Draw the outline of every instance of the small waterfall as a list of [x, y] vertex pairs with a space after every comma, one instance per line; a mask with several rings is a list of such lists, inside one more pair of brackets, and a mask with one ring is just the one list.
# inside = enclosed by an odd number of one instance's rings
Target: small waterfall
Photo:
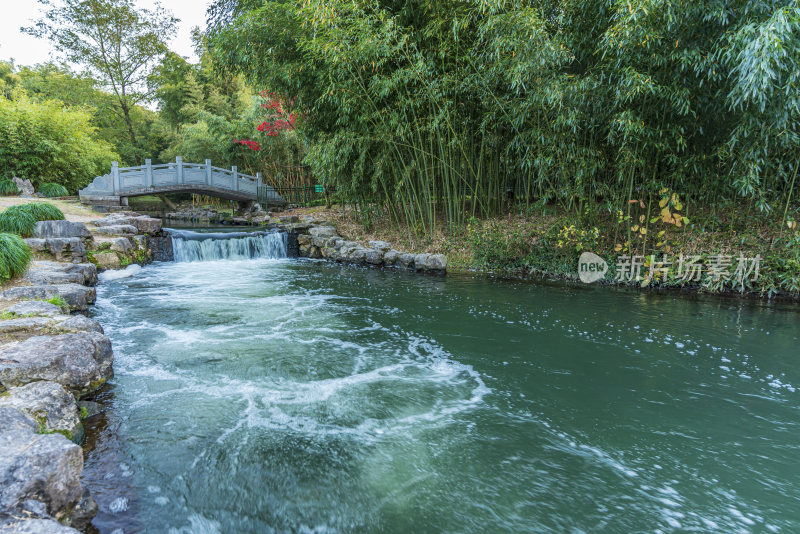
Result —
[[175, 262], [189, 262], [210, 261], [226, 259], [240, 260], [249, 259], [273, 259], [286, 258], [288, 237], [285, 232], [250, 232], [206, 233], [169, 229], [172, 241]]

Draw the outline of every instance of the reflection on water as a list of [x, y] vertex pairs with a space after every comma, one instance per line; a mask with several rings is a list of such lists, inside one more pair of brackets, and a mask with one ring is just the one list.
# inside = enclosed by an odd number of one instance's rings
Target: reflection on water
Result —
[[698, 530], [703, 531], [797, 531], [800, 526], [798, 394], [799, 378], [797, 312], [741, 302], [628, 293], [605, 289], [557, 287], [457, 277], [436, 278], [291, 260], [250, 260], [151, 265], [136, 276], [101, 284], [96, 313], [114, 342], [116, 375], [106, 401], [111, 410], [87, 430], [96, 445], [86, 464], [86, 477], [102, 510], [94, 523], [102, 533], [121, 528], [128, 532], [465, 532]]

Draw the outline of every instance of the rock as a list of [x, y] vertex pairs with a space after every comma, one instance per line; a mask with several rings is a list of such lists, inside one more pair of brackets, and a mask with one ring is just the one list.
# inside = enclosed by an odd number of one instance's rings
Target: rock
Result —
[[118, 269], [122, 266], [119, 258], [117, 254], [113, 252], [108, 252], [106, 253], [95, 253], [93, 257], [98, 267], [103, 270]]
[[84, 429], [79, 417], [78, 407], [72, 394], [63, 386], [55, 382], [43, 381], [38, 381], [18, 387], [9, 388], [5, 395], [0, 398], [0, 407], [9, 407], [14, 408], [40, 423], [40, 427], [49, 432], [60, 432], [77, 444], [83, 440]]
[[53, 381], [67, 387], [77, 395], [81, 396], [99, 389], [112, 374], [113, 354], [110, 341], [106, 336], [91, 331], [53, 336], [36, 336], [20, 342], [10, 343], [0, 349], [0, 384], [6, 389], [23, 385], [39, 380]]
[[[92, 520], [96, 516], [98, 509], [97, 504], [89, 492], [88, 488], [84, 488], [82, 495], [78, 502], [71, 508], [66, 516], [62, 519], [62, 523], [67, 526], [83, 531], [88, 527]], [[70, 532], [76, 532], [71, 529]]]
[[13, 177], [12, 180], [20, 191], [20, 196], [24, 198], [31, 198], [35, 196], [35, 189], [30, 180], [24, 180], [17, 177]]
[[9, 519], [4, 522], [0, 522], [0, 534], [80, 534], [79, 530], [65, 526], [53, 519], [37, 518], [29, 518], [19, 518]]
[[380, 250], [371, 249], [366, 251], [365, 256], [365, 261], [370, 264], [375, 265], [379, 265], [383, 263], [384, 252]]
[[52, 254], [59, 261], [63, 260], [72, 261], [74, 260], [81, 261], [86, 261], [86, 249], [81, 238], [73, 237], [67, 238], [29, 238], [25, 240], [33, 252], [46, 253]]
[[7, 335], [19, 334], [23, 333], [28, 335], [21, 337], [30, 337], [34, 335], [41, 335], [59, 333], [79, 332], [82, 331], [103, 333], [103, 329], [97, 321], [83, 316], [57, 315], [52, 317], [23, 317], [0, 321], [0, 334]]
[[441, 254], [433, 254], [428, 257], [427, 262], [427, 269], [435, 271], [445, 271], [447, 266], [447, 259], [445, 255]]
[[297, 240], [300, 245], [307, 245], [311, 244], [312, 240], [311, 236], [306, 234], [301, 234], [297, 236]]
[[414, 264], [417, 270], [427, 270], [427, 262], [430, 255], [431, 254], [425, 253], [423, 254], [419, 254], [415, 255], [414, 260]]
[[36, 316], [51, 317], [62, 314], [63, 310], [59, 307], [50, 303], [42, 301], [23, 301], [7, 308], [3, 311], [19, 316]]
[[57, 325], [59, 329], [67, 331], [78, 332], [94, 332], [104, 334], [104, 329], [98, 321], [89, 318], [82, 315], [72, 315], [74, 316], [69, 316], [62, 322]]
[[111, 244], [111, 249], [123, 253], [127, 253], [134, 247], [131, 241], [127, 238], [123, 237], [112, 239]]
[[91, 239], [92, 235], [88, 228], [83, 223], [62, 220], [58, 221], [41, 221], [36, 223], [36, 227], [34, 233], [34, 237], [39, 238], [69, 238], [73, 237], [85, 239]]
[[320, 248], [315, 246], [311, 246], [310, 248], [309, 257], [314, 259], [318, 259], [322, 258], [322, 254]]
[[132, 225], [116, 225], [112, 226], [105, 226], [96, 228], [95, 232], [100, 234], [107, 235], [133, 235], [137, 233], [137, 228]]
[[140, 216], [132, 218], [132, 225], [142, 234], [148, 234], [152, 235], [160, 232], [162, 228], [163, 223], [161, 219], [147, 216]]
[[345, 257], [345, 259], [351, 262], [357, 263], [361, 263], [365, 260], [368, 250], [360, 246], [356, 246], [358, 247], [351, 249]]
[[77, 402], [78, 408], [86, 410], [86, 419], [88, 419], [105, 412], [106, 408], [102, 404], [92, 401], [81, 400]]
[[299, 223], [300, 221], [299, 217], [294, 215], [290, 215], [292, 216], [283, 216], [279, 217], [280, 222], [283, 224], [295, 223]]
[[387, 251], [384, 255], [384, 264], [388, 266], [393, 266], [397, 261], [401, 253], [396, 250], [392, 249]]
[[71, 442], [60, 434], [38, 434], [38, 424], [14, 408], [0, 406], [0, 510], [13, 511], [39, 508], [25, 503], [33, 500], [44, 504], [47, 513], [57, 519], [65, 516], [71, 506], [79, 501], [83, 493], [79, 479], [83, 468], [83, 456], [81, 447]]
[[320, 248], [328, 246], [329, 237], [312, 237], [311, 240], [311, 244], [316, 247], [320, 247]]
[[91, 286], [97, 284], [97, 270], [95, 266], [90, 263], [71, 264], [47, 261], [34, 261], [25, 276], [26, 280], [36, 285], [72, 283]]
[[331, 226], [316, 226], [309, 229], [309, 234], [313, 237], [329, 237], [338, 236], [337, 232], [335, 228]]
[[94, 304], [96, 297], [96, 293], [94, 288], [88, 287], [73, 283], [49, 285], [23, 286], [8, 289], [0, 293], [0, 297], [8, 299], [48, 299], [55, 296], [61, 296], [69, 305], [73, 310], [86, 311], [89, 305]]
[[369, 247], [373, 249], [378, 250], [385, 252], [391, 249], [391, 245], [384, 241], [369, 241]]
[[405, 253], [401, 253], [398, 257], [396, 261], [396, 265], [405, 268], [413, 268], [416, 256], [413, 254]]

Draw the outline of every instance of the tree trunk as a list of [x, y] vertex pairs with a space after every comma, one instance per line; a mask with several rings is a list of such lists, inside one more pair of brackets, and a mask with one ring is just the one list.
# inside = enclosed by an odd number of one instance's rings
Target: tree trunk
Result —
[[131, 119], [130, 120], [129, 108], [126, 102], [123, 99], [120, 104], [127, 127], [134, 152], [134, 159], [136, 165], [140, 165], [140, 161], [138, 153], [136, 150], [137, 147], [135, 134]]

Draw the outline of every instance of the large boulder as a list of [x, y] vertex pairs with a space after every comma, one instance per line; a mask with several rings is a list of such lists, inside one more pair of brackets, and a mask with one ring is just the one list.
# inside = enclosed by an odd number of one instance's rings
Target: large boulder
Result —
[[400, 267], [405, 268], [412, 268], [414, 267], [416, 255], [408, 253], [401, 253], [397, 258], [395, 264]]
[[61, 296], [73, 310], [82, 311], [88, 310], [88, 306], [94, 303], [96, 299], [96, 293], [94, 288], [84, 286], [79, 284], [71, 283], [65, 284], [25, 286], [10, 288], [0, 293], [0, 297], [7, 299], [48, 299], [55, 296]]
[[86, 248], [81, 238], [75, 237], [57, 238], [29, 238], [24, 240], [34, 253], [49, 254], [53, 256], [59, 261], [69, 261], [86, 262]]
[[385, 252], [391, 249], [391, 245], [384, 241], [369, 241], [368, 246], [373, 249], [378, 250]]
[[0, 534], [80, 534], [80, 531], [64, 525], [53, 519], [39, 518], [31, 518], [27, 517], [9, 518], [4, 521], [0, 521]]
[[48, 261], [35, 261], [30, 266], [25, 276], [25, 279], [35, 285], [52, 284], [75, 283], [83, 285], [92, 286], [97, 283], [97, 269], [92, 263], [84, 263], [72, 264]]
[[[421, 268], [425, 270], [434, 271], [445, 271], [447, 266], [447, 259], [445, 255], [441, 254], [429, 254], [424, 264]], [[417, 268], [420, 268], [419, 264]]]
[[130, 239], [125, 237], [121, 237], [111, 240], [111, 250], [117, 251], [123, 253], [127, 253], [134, 248], [134, 245]]
[[19, 317], [0, 321], [0, 335], [16, 338], [25, 338], [37, 335], [43, 335], [56, 333], [89, 332], [103, 333], [102, 327], [97, 321], [81, 315], [72, 316], [68, 315]]
[[329, 237], [338, 236], [336, 229], [332, 226], [315, 226], [308, 230], [309, 234], [313, 237]]
[[38, 381], [23, 386], [10, 388], [0, 399], [0, 407], [9, 407], [14, 408], [27, 415], [39, 423], [41, 431], [61, 433], [76, 443], [80, 443], [83, 438], [84, 431], [74, 397], [65, 387], [55, 382], [43, 381]]
[[57, 221], [41, 221], [36, 223], [36, 227], [34, 233], [34, 237], [39, 238], [69, 238], [74, 237], [84, 239], [91, 239], [92, 235], [84, 223], [76, 222], [72, 222], [63, 220]]
[[137, 228], [132, 225], [114, 225], [112, 226], [104, 226], [96, 228], [95, 232], [99, 234], [116, 236], [119, 235], [135, 235], [137, 232]]
[[38, 434], [38, 424], [18, 410], [10, 407], [0, 407], [0, 509], [9, 512], [37, 511], [44, 512], [57, 520], [68, 515], [69, 509], [81, 499], [83, 493], [80, 478], [83, 467], [83, 455], [81, 447], [73, 443], [60, 434]]
[[[156, 234], [162, 230], [162, 219], [131, 213], [125, 213], [123, 214], [113, 214], [91, 222], [98, 228], [97, 232], [113, 235], [130, 234], [140, 233], [145, 234]], [[134, 227], [133, 232], [127, 227]], [[126, 228], [122, 232], [120, 228]], [[114, 230], [103, 230], [103, 228], [108, 229]]]
[[39, 316], [46, 317], [51, 317], [62, 314], [63, 310], [59, 307], [48, 302], [42, 301], [23, 301], [6, 308], [4, 311], [9, 314], [21, 317]]
[[365, 259], [366, 263], [373, 265], [381, 265], [383, 262], [384, 252], [380, 250], [372, 249], [368, 249], [365, 254]]
[[391, 249], [384, 253], [384, 264], [387, 266], [394, 266], [400, 256], [401, 252]]
[[121, 262], [119, 256], [114, 252], [108, 252], [104, 253], [95, 253], [93, 256], [98, 268], [102, 270], [119, 269], [121, 266]]
[[30, 180], [26, 179], [24, 180], [18, 177], [13, 177], [12, 180], [20, 191], [20, 196], [24, 198], [31, 198], [35, 197], [35, 189]]
[[0, 388], [5, 389], [21, 386], [35, 381], [44, 380], [56, 382], [68, 388], [78, 397], [96, 391], [113, 375], [113, 354], [110, 340], [106, 336], [96, 332], [79, 332], [55, 336], [35, 336], [20, 342], [9, 343], [0, 349]]

